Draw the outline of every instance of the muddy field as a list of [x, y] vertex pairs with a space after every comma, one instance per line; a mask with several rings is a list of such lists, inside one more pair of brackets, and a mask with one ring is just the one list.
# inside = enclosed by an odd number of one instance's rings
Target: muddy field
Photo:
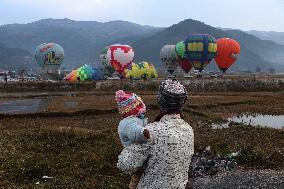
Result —
[[[4, 107], [16, 101], [20, 108], [22, 101], [28, 101], [27, 107], [32, 104], [36, 107], [28, 114], [18, 111], [16, 115], [7, 115], [3, 109], [0, 119], [0, 188], [126, 188], [130, 176], [123, 174], [117, 170], [116, 165], [117, 157], [122, 148], [117, 133], [117, 125], [120, 119], [114, 100], [114, 91], [110, 90], [104, 91], [73, 91], [49, 93], [39, 92], [15, 93], [3, 94], [0, 98], [0, 103]], [[213, 154], [226, 157], [235, 152], [239, 152], [236, 160], [238, 164], [236, 169], [263, 169], [284, 170], [284, 129], [251, 126], [247, 124], [230, 122], [228, 128], [214, 129], [210, 125], [227, 122], [227, 118], [245, 113], [252, 114], [284, 115], [284, 90], [280, 88], [275, 92], [189, 92], [189, 99], [184, 108], [183, 117], [194, 128], [195, 136], [195, 151], [200, 152], [209, 146]], [[156, 91], [136, 91], [147, 105], [147, 114], [151, 123], [159, 112], [156, 102]]]

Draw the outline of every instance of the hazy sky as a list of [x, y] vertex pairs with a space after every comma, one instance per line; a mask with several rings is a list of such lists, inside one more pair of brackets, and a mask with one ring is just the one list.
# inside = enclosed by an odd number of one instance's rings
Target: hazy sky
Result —
[[156, 26], [169, 26], [188, 18], [199, 20], [213, 26], [220, 27], [233, 28], [247, 30], [284, 31], [284, 0], [0, 0], [0, 25], [14, 23], [26, 23], [45, 18], [68, 18], [76, 20], [103, 21], [102, 22], [113, 20], [124, 20], [134, 22], [140, 24], [144, 24]]

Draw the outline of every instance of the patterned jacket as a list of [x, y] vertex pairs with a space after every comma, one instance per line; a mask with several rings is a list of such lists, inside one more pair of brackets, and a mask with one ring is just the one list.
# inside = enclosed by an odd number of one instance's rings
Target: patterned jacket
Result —
[[136, 171], [144, 165], [146, 168], [137, 187], [139, 189], [184, 189], [188, 180], [188, 173], [189, 167], [194, 150], [194, 138], [193, 131], [190, 125], [180, 118], [180, 114], [164, 115], [161, 120], [147, 125], [146, 127], [150, 132], [153, 140], [151, 142], [139, 144], [132, 144], [124, 148], [119, 156], [117, 165], [119, 169], [125, 172], [131, 173]]

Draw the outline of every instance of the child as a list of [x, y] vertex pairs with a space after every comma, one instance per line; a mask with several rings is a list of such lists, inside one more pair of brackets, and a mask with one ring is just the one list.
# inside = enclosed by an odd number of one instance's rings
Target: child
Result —
[[[146, 111], [146, 107], [140, 97], [133, 93], [129, 94], [126, 93], [122, 90], [118, 90], [115, 97], [118, 106], [118, 110], [120, 114], [122, 114], [123, 118], [120, 122], [118, 128], [118, 133], [121, 141], [124, 147], [133, 143], [139, 143], [146, 142], [150, 140], [150, 134], [148, 130], [144, 128], [147, 123], [147, 118], [143, 117]], [[134, 174], [129, 185], [129, 189], [136, 188], [143, 172], [139, 171]]]

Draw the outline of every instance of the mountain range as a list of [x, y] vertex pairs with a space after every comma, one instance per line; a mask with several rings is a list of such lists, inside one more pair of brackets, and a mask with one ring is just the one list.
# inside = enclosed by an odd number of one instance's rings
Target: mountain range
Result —
[[59, 44], [65, 49], [65, 59], [63, 67], [75, 67], [83, 64], [90, 63], [98, 60], [98, 55], [102, 48], [116, 39], [123, 38], [131, 36], [135, 36], [136, 39], [142, 36], [150, 35], [155, 32], [159, 31], [162, 29], [149, 26], [143, 26], [123, 21], [115, 21], [103, 23], [93, 21], [87, 22], [75, 21], [67, 19], [46, 19], [27, 24], [16, 24], [4, 25], [0, 27], [0, 42], [11, 48], [18, 48], [26, 50], [33, 54], [36, 47], [38, 45], [45, 42], [54, 42]]
[[[216, 38], [229, 37], [235, 39], [240, 43], [241, 47], [241, 53], [238, 60], [236, 64], [233, 65], [231, 69], [236, 70], [248, 70], [255, 71], [257, 67], [267, 70], [272, 67], [277, 68], [283, 69], [283, 65], [280, 63], [284, 63], [284, 59], [283, 54], [284, 50], [284, 46], [278, 44], [272, 41], [262, 40], [252, 35], [246, 33], [239, 30], [230, 30], [226, 31], [210, 26], [198, 21], [194, 20], [188, 19], [172, 26], [160, 32], [148, 37], [133, 43], [133, 46], [139, 56], [153, 61], [154, 62], [159, 62], [159, 57], [155, 55], [157, 55], [164, 44], [175, 44], [176, 42], [184, 40], [189, 34], [200, 33], [208, 33], [212, 35]], [[212, 63], [214, 64], [209, 64], [209, 69], [214, 69], [216, 64]], [[143, 49], [149, 49], [146, 51]]]
[[[159, 55], [160, 50], [164, 44], [174, 44], [185, 39], [189, 34], [198, 33], [208, 33], [214, 36], [215, 38], [228, 37], [236, 39], [241, 44], [241, 54], [237, 62], [233, 65], [231, 69], [236, 71], [243, 70], [248, 70], [255, 71], [258, 66], [264, 71], [273, 68], [280, 71], [284, 71], [284, 45], [281, 45], [281, 36], [278, 44], [270, 39], [263, 38], [261, 39], [250, 33], [239, 30], [227, 30], [219, 29], [198, 21], [190, 19], [185, 20], [179, 23], [166, 28], [147, 26], [124, 21], [99, 22], [93, 21], [76, 21], [68, 19], [44, 19], [32, 23], [24, 24], [13, 24], [0, 26], [0, 55], [9, 52], [9, 58], [6, 56], [0, 56], [0, 68], [19, 69], [23, 68], [28, 69], [27, 65], [35, 69], [39, 69], [33, 58], [33, 54], [36, 46], [45, 42], [54, 42], [59, 44], [65, 49], [65, 59], [62, 67], [70, 69], [85, 64], [95, 63], [99, 61], [99, 55], [102, 49], [106, 46], [115, 43], [121, 43], [133, 46], [135, 53], [135, 63], [144, 60], [155, 64], [157, 67], [162, 68]], [[208, 66], [208, 69], [217, 69], [216, 64], [212, 63]]]
[[262, 31], [250, 30], [252, 31], [247, 31], [245, 32], [253, 35], [261, 39], [266, 40], [271, 40], [282, 45], [284, 45], [284, 32], [267, 31]]
[[0, 71], [1, 69], [8, 70], [19, 70], [25, 68], [29, 70], [33, 67], [30, 63], [29, 61], [31, 56], [32, 56], [28, 51], [21, 49], [14, 48], [10, 48], [1, 43], [0, 44]]

